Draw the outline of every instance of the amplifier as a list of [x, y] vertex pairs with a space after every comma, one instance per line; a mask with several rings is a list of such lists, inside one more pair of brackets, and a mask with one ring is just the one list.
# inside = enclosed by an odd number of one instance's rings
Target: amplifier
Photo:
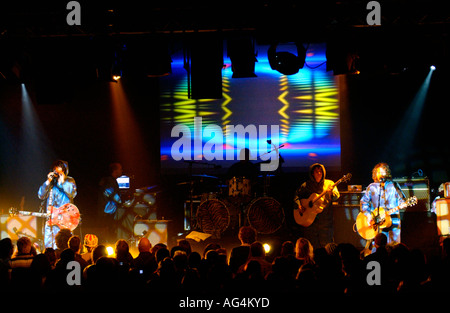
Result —
[[0, 216], [0, 239], [6, 238], [10, 238], [12, 240], [17, 240], [21, 236], [26, 236], [32, 239], [36, 239], [38, 235], [37, 232], [37, 218], [33, 216], [22, 216], [20, 215], [16, 216], [12, 216], [4, 214]]
[[429, 180], [426, 178], [394, 178], [393, 181], [397, 182], [403, 192], [407, 198], [414, 196], [416, 196], [418, 200], [417, 205], [409, 207], [400, 211], [417, 212], [430, 211], [430, 197]]
[[444, 236], [449, 236], [450, 234], [450, 199], [446, 198], [442, 198], [444, 199], [437, 199], [436, 202], [436, 206], [437, 226], [439, 235]]
[[335, 204], [338, 205], [343, 206], [360, 207], [360, 202], [362, 195], [363, 197], [364, 192], [360, 191], [340, 191], [340, 197]]
[[364, 193], [360, 191], [340, 191], [340, 197], [337, 202], [334, 203], [333, 213], [334, 227], [334, 241], [337, 243], [350, 243], [359, 249], [364, 248], [366, 241], [353, 230], [357, 215], [360, 211], [360, 200]]
[[133, 231], [135, 236], [140, 237], [145, 237], [149, 239], [150, 243], [154, 246], [159, 243], [163, 243], [167, 245], [168, 243], [168, 228], [169, 220], [137, 220], [134, 224]]

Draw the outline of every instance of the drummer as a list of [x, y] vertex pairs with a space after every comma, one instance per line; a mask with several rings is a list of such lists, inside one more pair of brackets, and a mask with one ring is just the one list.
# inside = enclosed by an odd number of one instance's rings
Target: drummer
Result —
[[228, 170], [227, 174], [227, 178], [230, 179], [234, 177], [244, 177], [252, 181], [256, 180], [259, 174], [259, 170], [258, 166], [250, 161], [250, 151], [247, 147], [240, 150], [240, 160], [232, 165]]

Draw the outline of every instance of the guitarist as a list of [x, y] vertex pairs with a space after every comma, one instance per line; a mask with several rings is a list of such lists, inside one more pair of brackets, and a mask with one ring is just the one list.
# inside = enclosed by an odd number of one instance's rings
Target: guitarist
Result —
[[333, 242], [333, 213], [330, 209], [333, 201], [335, 201], [341, 196], [336, 186], [331, 188], [334, 184], [333, 180], [326, 179], [326, 169], [322, 164], [316, 163], [311, 165], [309, 171], [309, 179], [302, 184], [296, 192], [297, 199], [307, 199], [313, 194], [321, 194], [323, 191], [328, 190], [320, 201], [321, 201], [320, 207], [324, 210], [316, 216], [313, 223], [308, 227], [303, 228], [303, 236], [309, 240], [315, 249], [320, 247], [324, 247], [327, 243]]
[[[58, 160], [52, 164], [52, 171], [47, 174], [47, 179], [40, 187], [38, 191], [38, 198], [45, 201], [47, 213], [51, 213], [51, 207], [58, 208], [68, 203], [72, 203], [77, 193], [77, 189], [75, 181], [73, 178], [68, 176], [69, 170], [68, 164], [66, 161]], [[52, 247], [56, 249], [55, 235], [59, 232], [60, 228], [55, 225], [49, 227], [46, 222], [44, 230], [44, 243], [45, 247]]]
[[[405, 196], [397, 183], [392, 181], [391, 171], [387, 163], [379, 163], [372, 169], [372, 176], [373, 182], [367, 188], [360, 201], [361, 207], [361, 211], [364, 213], [370, 212], [376, 215], [378, 207], [387, 210], [394, 208], [405, 202]], [[381, 228], [381, 231], [388, 237], [388, 243], [395, 242], [400, 242], [400, 215], [398, 211], [392, 214], [391, 213], [392, 222], [392, 226], [385, 228]], [[369, 240], [365, 248], [368, 249], [371, 243]]]
[[109, 174], [111, 175], [102, 178], [99, 183], [99, 204], [103, 213], [104, 226], [106, 226], [106, 233], [107, 241], [116, 242], [118, 238], [116, 232], [119, 226], [118, 221], [120, 215], [118, 211], [122, 206], [123, 203], [121, 197], [119, 186], [117, 180], [118, 177], [122, 176], [123, 170], [121, 163], [115, 162], [109, 164]]

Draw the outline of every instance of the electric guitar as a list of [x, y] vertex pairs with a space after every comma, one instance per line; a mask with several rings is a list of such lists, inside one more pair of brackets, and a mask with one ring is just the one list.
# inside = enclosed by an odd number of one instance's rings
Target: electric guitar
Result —
[[326, 192], [331, 191], [334, 187], [343, 182], [350, 180], [353, 174], [349, 173], [345, 175], [326, 190], [319, 194], [315, 193], [311, 194], [309, 198], [305, 199], [299, 199], [297, 196], [294, 200], [297, 206], [294, 210], [294, 218], [297, 224], [306, 227], [310, 226], [313, 222], [316, 216], [323, 211], [328, 202], [325, 202], [324, 196]]
[[30, 216], [43, 217], [48, 219], [46, 223], [49, 226], [57, 226], [60, 228], [66, 228], [72, 231], [77, 227], [80, 221], [80, 214], [78, 209], [73, 203], [68, 203], [58, 208], [48, 206], [48, 213], [44, 213], [24, 211], [20, 211], [16, 208], [10, 208], [9, 212], [12, 215], [19, 215]]
[[418, 201], [416, 196], [414, 196], [409, 198], [403, 203], [396, 207], [392, 209], [387, 210], [384, 208], [378, 208], [370, 212], [360, 212], [357, 217], [354, 227], [358, 233], [363, 239], [368, 240], [372, 239], [380, 232], [382, 228], [389, 228], [392, 224], [392, 219], [390, 215], [401, 209], [417, 204]]

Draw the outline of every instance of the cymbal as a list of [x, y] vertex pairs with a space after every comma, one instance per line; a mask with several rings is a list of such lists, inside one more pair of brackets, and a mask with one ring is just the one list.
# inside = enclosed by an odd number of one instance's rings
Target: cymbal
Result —
[[159, 185], [154, 185], [152, 186], [147, 186], [135, 189], [135, 193], [141, 194], [139, 193], [157, 193], [162, 192]]
[[198, 174], [196, 175], [192, 175], [191, 180], [183, 181], [176, 184], [177, 185], [182, 185], [189, 184], [193, 182], [198, 183], [202, 183], [204, 182], [203, 179], [218, 179], [218, 177], [202, 174]]
[[197, 175], [192, 175], [193, 177], [208, 178], [214, 179], [218, 179], [218, 177], [207, 175], [203, 174], [199, 174]]

